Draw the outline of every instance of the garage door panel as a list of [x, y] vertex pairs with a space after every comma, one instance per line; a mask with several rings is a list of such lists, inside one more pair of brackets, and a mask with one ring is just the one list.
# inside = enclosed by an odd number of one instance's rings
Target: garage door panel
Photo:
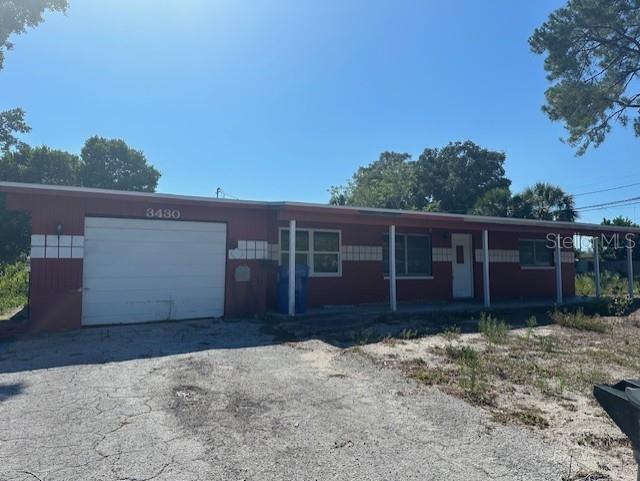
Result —
[[[141, 231], [167, 232], [171, 233], [182, 232], [211, 232], [226, 233], [226, 224], [222, 223], [206, 222], [174, 221], [150, 219], [138, 219], [95, 217], [87, 217], [85, 220], [85, 227], [89, 227], [92, 233], [103, 231], [112, 236], [114, 230], [122, 232], [130, 231], [135, 233]], [[103, 233], [98, 236], [103, 238]]]
[[[121, 299], [116, 306], [112, 301], [96, 299], [89, 304], [86, 314], [90, 324], [97, 324], [96, 320], [108, 319], [109, 323], [132, 322], [142, 319], [149, 321], [168, 320], [172, 319], [204, 317], [213, 317], [222, 315], [221, 305], [223, 297], [216, 297], [206, 298], [194, 296], [176, 300], [156, 298], [146, 301], [139, 298], [131, 298]], [[114, 321], [113, 319], [126, 319], [126, 321]], [[189, 317], [181, 317], [186, 313], [190, 313]], [[207, 314], [203, 315], [204, 310]]]
[[92, 325], [222, 316], [224, 304], [226, 242], [226, 224], [182, 221], [99, 218], [86, 218], [85, 227], [83, 318], [83, 325]]
[[161, 276], [138, 276], [139, 284], [136, 286], [131, 286], [124, 290], [117, 284], [128, 282], [128, 277], [118, 277], [116, 276], [104, 278], [100, 277], [86, 280], [92, 286], [85, 291], [87, 296], [94, 296], [101, 292], [109, 292], [107, 293], [119, 292], [125, 298], [130, 295], [154, 295], [160, 295], [160, 290], [174, 291], [195, 290], [210, 289], [215, 288], [217, 289], [224, 288], [224, 279], [217, 279], [207, 275], [198, 276], [168, 277]]

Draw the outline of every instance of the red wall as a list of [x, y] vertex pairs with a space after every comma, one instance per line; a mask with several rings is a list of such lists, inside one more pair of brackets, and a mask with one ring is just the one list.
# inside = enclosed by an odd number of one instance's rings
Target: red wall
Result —
[[[238, 240], [266, 240], [271, 244], [278, 244], [278, 228], [287, 226], [287, 216], [300, 215], [293, 211], [282, 214], [284, 208], [260, 204], [211, 203], [191, 199], [84, 194], [9, 192], [7, 196], [7, 207], [31, 212], [33, 234], [54, 234], [57, 223], [63, 223], [63, 234], [84, 235], [84, 216], [146, 218], [146, 210], [150, 208], [181, 209], [181, 220], [227, 222], [228, 249], [236, 249]], [[451, 234], [457, 232], [472, 232], [473, 252], [481, 247], [480, 223], [470, 227], [444, 219], [387, 218], [369, 213], [344, 215], [339, 211], [322, 210], [318, 213], [308, 210], [299, 216], [298, 228], [341, 229], [342, 245], [381, 246], [389, 224], [396, 224], [398, 233], [431, 234], [433, 248], [451, 247]], [[31, 320], [35, 330], [75, 328], [80, 326], [82, 298], [82, 259], [33, 259], [31, 281]], [[383, 275], [382, 261], [342, 261], [342, 277], [313, 277], [309, 279], [308, 306], [314, 307], [345, 304], [386, 303], [389, 299], [389, 286]], [[260, 315], [276, 307], [277, 262], [269, 260], [227, 260], [225, 303], [225, 317], [235, 317]], [[497, 263], [490, 264], [491, 294], [493, 300], [516, 299], [555, 298], [555, 270], [523, 270], [517, 263]], [[400, 302], [445, 301], [452, 299], [452, 271], [450, 262], [432, 262], [433, 279], [397, 279], [397, 295]], [[535, 234], [504, 231], [505, 226], [499, 225], [490, 234], [490, 249], [518, 249], [519, 237], [531, 238]], [[566, 297], [574, 295], [574, 264], [563, 263], [563, 290]], [[475, 300], [482, 301], [482, 264], [473, 260]], [[235, 270], [241, 264], [251, 268], [251, 281], [235, 282]], [[543, 236], [541, 228], [536, 235]]]

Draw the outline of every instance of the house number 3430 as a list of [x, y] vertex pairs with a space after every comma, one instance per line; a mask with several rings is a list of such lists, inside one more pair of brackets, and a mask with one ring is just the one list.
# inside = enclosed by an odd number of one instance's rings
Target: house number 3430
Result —
[[180, 210], [174, 209], [158, 209], [148, 208], [146, 211], [146, 217], [153, 218], [177, 219], [181, 218], [181, 214]]

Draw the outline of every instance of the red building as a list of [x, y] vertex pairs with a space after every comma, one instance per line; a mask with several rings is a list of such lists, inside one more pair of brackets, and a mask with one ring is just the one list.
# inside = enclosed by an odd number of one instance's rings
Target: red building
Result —
[[[30, 212], [32, 224], [31, 251], [30, 320], [33, 330], [58, 330], [90, 325], [223, 316], [232, 317], [261, 315], [276, 308], [278, 267], [287, 264], [293, 246], [297, 264], [309, 266], [307, 307], [385, 303], [393, 310], [397, 303], [469, 299], [489, 305], [496, 300], [565, 299], [574, 296], [574, 256], [570, 241], [576, 233], [587, 235], [638, 233], [639, 229], [584, 224], [347, 207], [289, 202], [258, 202], [12, 183], [0, 183], [8, 209]], [[390, 258], [390, 243], [396, 254]], [[295, 235], [295, 247], [288, 242]]]

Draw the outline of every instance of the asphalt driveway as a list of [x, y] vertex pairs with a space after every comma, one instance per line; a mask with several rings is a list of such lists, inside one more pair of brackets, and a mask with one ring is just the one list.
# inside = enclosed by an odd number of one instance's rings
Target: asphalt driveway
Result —
[[331, 480], [335, 479], [400, 480], [558, 480], [569, 470], [568, 454], [525, 429], [497, 425], [477, 409], [435, 390], [415, 385], [391, 369], [378, 366], [364, 355], [315, 340], [286, 344], [272, 339], [258, 322], [197, 321], [191, 322], [89, 329], [0, 344], [0, 480], [84, 481], [93, 480]]

